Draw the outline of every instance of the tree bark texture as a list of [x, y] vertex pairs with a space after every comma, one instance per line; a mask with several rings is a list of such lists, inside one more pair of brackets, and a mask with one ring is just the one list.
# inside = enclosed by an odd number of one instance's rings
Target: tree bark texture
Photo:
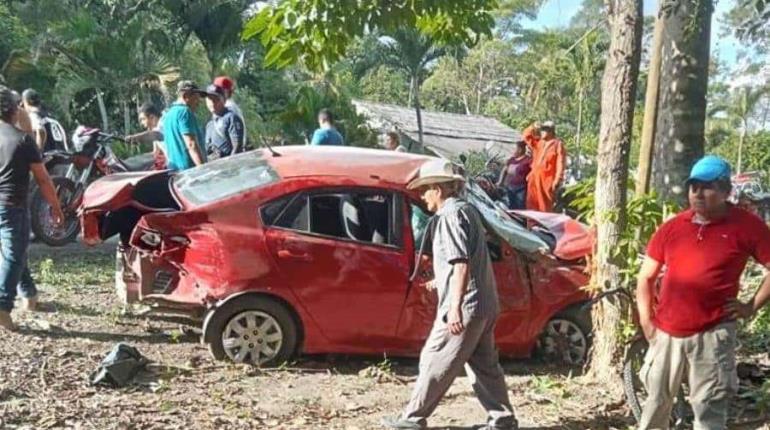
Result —
[[[598, 289], [608, 289], [620, 287], [620, 263], [613, 258], [613, 251], [619, 247], [626, 220], [627, 184], [629, 173], [629, 159], [638, 76], [641, 58], [643, 23], [643, 0], [606, 0], [611, 36], [609, 51], [602, 82], [600, 131], [597, 161], [597, 171], [595, 199], [595, 223], [597, 227], [597, 247], [591, 285]], [[605, 378], [609, 375], [619, 375], [615, 370], [622, 344], [618, 335], [621, 323], [627, 314], [627, 304], [609, 297], [594, 306], [592, 318], [594, 326], [594, 338], [589, 376]]]
[[656, 149], [653, 161], [653, 187], [663, 198], [675, 201], [684, 207], [688, 203], [685, 183], [694, 162], [704, 155], [704, 133], [709, 62], [711, 18], [713, 10], [712, 0], [667, 0], [662, 4], [663, 37], [659, 94], [659, 106], [655, 130]]

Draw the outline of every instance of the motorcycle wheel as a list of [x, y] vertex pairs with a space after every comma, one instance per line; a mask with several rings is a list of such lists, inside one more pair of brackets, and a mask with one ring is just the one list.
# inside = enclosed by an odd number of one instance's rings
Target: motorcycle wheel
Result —
[[[623, 369], [623, 387], [626, 398], [626, 402], [638, 424], [641, 419], [644, 401], [646, 398], [647, 394], [639, 375], [649, 345], [645, 338], [639, 338], [631, 343], [627, 349]], [[677, 429], [686, 428], [692, 422], [692, 412], [686, 398], [687, 386], [684, 382], [682, 387], [677, 394], [671, 414], [670, 422], [671, 428]]]
[[54, 224], [50, 206], [41, 193], [40, 188], [36, 187], [31, 196], [30, 207], [31, 228], [36, 239], [52, 247], [61, 247], [76, 240], [79, 230], [79, 222], [76, 211], [72, 206], [72, 200], [76, 193], [76, 186], [71, 180], [61, 177], [53, 177], [52, 181], [64, 213], [65, 219], [62, 226], [56, 227]]

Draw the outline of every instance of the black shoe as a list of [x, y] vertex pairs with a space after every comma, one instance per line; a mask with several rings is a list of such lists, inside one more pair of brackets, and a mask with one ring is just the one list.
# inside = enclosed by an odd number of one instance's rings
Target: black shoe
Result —
[[417, 422], [404, 419], [397, 417], [383, 417], [381, 420], [381, 424], [386, 427], [393, 429], [402, 430], [421, 430], [425, 429], [425, 425]]
[[517, 420], [514, 419], [510, 424], [500, 425], [488, 424], [479, 428], [479, 429], [476, 430], [519, 430], [518, 424]]

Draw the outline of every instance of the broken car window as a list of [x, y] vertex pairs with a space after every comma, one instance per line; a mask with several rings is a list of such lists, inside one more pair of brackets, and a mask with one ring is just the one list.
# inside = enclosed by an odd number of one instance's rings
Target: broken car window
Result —
[[255, 151], [224, 158], [178, 173], [173, 180], [174, 187], [183, 198], [195, 205], [201, 205], [224, 199], [252, 189], [276, 182], [281, 178], [267, 162], [260, 153]]
[[391, 245], [395, 244], [395, 238], [390, 229], [393, 200], [392, 195], [372, 192], [352, 192], [350, 193], [317, 193], [308, 195], [304, 194], [287, 199], [283, 198], [271, 202], [262, 209], [262, 219], [268, 225], [327, 236], [364, 242]]

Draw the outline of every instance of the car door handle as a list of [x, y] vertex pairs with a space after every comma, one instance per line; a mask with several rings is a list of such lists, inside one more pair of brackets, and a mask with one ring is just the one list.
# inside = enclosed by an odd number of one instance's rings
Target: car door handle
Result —
[[312, 257], [307, 253], [294, 253], [289, 250], [279, 250], [277, 254], [279, 258], [286, 259], [293, 259], [308, 262], [312, 261]]

